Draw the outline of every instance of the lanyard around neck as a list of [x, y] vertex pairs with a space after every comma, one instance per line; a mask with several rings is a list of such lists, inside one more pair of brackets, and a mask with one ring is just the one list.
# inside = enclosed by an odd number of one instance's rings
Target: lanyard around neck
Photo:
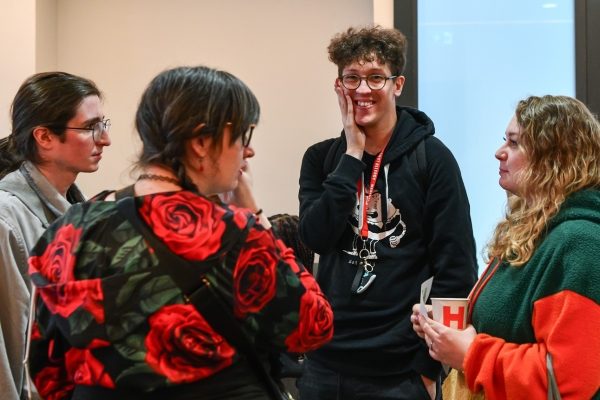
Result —
[[[361, 193], [361, 195], [365, 200], [362, 209], [362, 216], [361, 237], [365, 240], [368, 236], [367, 211], [374, 189], [378, 176], [381, 166], [383, 156], [385, 147], [377, 156], [374, 162], [370, 180], [368, 194]], [[364, 185], [363, 183], [362, 188], [361, 192], [365, 190], [364, 189]]]

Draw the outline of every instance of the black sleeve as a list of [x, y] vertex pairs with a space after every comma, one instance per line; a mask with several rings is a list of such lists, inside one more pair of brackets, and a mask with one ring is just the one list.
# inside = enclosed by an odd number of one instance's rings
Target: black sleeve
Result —
[[427, 170], [429, 177], [429, 184], [426, 195], [424, 219], [428, 244], [429, 263], [435, 276], [431, 293], [431, 297], [466, 297], [469, 293], [477, 278], [477, 270], [476, 251], [470, 214], [470, 206], [458, 164], [448, 148], [433, 136], [426, 147], [428, 161]]
[[[428, 257], [434, 279], [430, 297], [466, 297], [477, 279], [477, 267], [475, 242], [473, 237], [469, 203], [458, 165], [449, 149], [434, 136], [427, 140], [426, 150], [428, 183], [426, 190], [424, 212], [424, 223]], [[441, 372], [441, 365], [429, 356], [428, 348], [422, 342], [414, 358], [413, 367], [418, 373], [433, 379]]]
[[324, 254], [332, 250], [340, 238], [346, 227], [348, 218], [356, 204], [357, 184], [365, 165], [362, 161], [350, 156], [343, 154], [332, 173], [326, 174], [323, 165], [332, 140], [312, 145], [305, 153], [302, 162], [299, 182], [300, 186], [299, 192], [300, 210], [299, 214], [300, 222], [299, 231], [301, 240], [310, 248], [317, 253]]

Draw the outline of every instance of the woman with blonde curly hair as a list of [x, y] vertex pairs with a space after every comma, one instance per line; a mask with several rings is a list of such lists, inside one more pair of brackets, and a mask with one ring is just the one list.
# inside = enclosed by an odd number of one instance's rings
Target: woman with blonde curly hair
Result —
[[507, 128], [505, 141], [495, 154], [500, 164], [500, 186], [509, 192], [506, 216], [497, 226], [487, 249], [489, 265], [470, 295], [470, 319], [472, 324], [464, 332], [449, 328], [419, 315], [416, 307], [413, 316], [414, 328], [428, 343], [432, 357], [464, 373], [465, 382], [470, 391], [488, 399], [554, 398], [573, 399], [600, 399], [600, 289], [600, 269], [597, 252], [600, 247], [600, 123], [582, 102], [566, 96], [533, 96], [519, 102], [516, 111]]

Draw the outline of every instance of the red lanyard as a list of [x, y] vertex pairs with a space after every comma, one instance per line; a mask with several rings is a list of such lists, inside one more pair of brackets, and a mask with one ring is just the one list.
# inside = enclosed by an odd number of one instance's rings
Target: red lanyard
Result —
[[368, 236], [367, 211], [368, 206], [371, 199], [378, 176], [380, 169], [385, 147], [377, 156], [374, 162], [368, 192], [366, 196], [365, 201], [363, 205], [362, 216], [361, 238], [366, 239]]

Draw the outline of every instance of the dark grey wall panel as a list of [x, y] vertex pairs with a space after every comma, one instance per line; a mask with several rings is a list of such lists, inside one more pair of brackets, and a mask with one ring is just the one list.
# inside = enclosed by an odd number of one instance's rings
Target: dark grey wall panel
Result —
[[406, 35], [408, 42], [408, 50], [406, 67], [404, 73], [406, 80], [402, 95], [398, 99], [397, 104], [411, 106], [416, 108], [418, 104], [418, 55], [417, 14], [417, 0], [394, 0], [394, 27]]
[[600, 23], [600, 0], [575, 0], [576, 58], [576, 96], [581, 100], [587, 104], [594, 113], [600, 114]]

